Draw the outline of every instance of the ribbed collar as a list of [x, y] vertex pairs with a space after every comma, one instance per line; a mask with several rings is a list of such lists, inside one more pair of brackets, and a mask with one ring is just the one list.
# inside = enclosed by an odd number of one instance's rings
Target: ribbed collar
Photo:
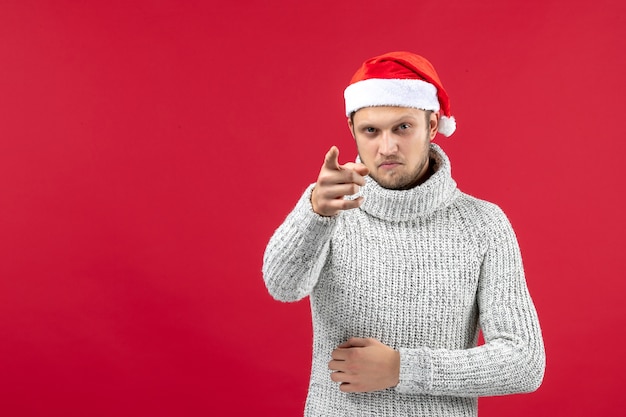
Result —
[[448, 157], [438, 145], [430, 144], [430, 156], [434, 163], [434, 172], [429, 179], [420, 185], [408, 190], [390, 190], [382, 187], [370, 177], [366, 176], [366, 183], [361, 189], [357, 196], [362, 195], [365, 199], [360, 209], [373, 216], [388, 221], [406, 221], [413, 220], [431, 213], [450, 204], [456, 195], [456, 183], [451, 176], [451, 169]]

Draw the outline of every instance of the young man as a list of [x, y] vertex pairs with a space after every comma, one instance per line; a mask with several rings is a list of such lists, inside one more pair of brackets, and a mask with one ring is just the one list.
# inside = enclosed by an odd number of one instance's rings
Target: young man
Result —
[[[348, 124], [357, 144], [359, 161], [340, 165], [336, 146], [328, 150], [316, 184], [311, 184], [269, 243], [265, 253], [263, 271], [268, 290], [277, 300], [294, 301], [310, 296], [314, 333], [312, 369], [305, 416], [476, 416], [477, 397], [534, 391], [541, 384], [545, 365], [545, 353], [537, 315], [526, 286], [520, 252], [514, 233], [504, 213], [495, 205], [460, 192], [451, 176], [450, 162], [440, 147], [431, 143], [438, 131], [448, 137], [457, 127], [450, 113], [449, 99], [432, 65], [419, 55], [397, 51], [373, 58], [363, 63], [344, 92]], [[482, 330], [486, 344], [477, 347], [478, 329]]]

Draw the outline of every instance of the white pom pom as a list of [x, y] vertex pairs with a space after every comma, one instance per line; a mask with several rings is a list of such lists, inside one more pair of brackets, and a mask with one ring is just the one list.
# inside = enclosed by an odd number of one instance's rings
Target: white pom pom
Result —
[[456, 122], [453, 116], [448, 117], [444, 116], [441, 116], [439, 122], [438, 132], [447, 137], [452, 135], [456, 129]]

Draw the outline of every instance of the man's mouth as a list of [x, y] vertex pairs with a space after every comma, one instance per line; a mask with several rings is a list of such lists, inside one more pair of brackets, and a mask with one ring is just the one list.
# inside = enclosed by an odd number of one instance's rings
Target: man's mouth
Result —
[[379, 168], [384, 169], [393, 169], [399, 166], [400, 164], [400, 162], [398, 161], [392, 160], [390, 161], [383, 161], [383, 162], [379, 164]]

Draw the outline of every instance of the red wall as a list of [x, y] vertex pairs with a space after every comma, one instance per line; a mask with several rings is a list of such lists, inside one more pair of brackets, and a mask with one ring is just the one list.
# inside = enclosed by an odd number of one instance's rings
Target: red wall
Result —
[[534, 394], [480, 400], [481, 416], [619, 416], [626, 410], [625, 308], [624, 213], [625, 104], [624, 51], [626, 3], [619, 1], [352, 1], [265, 2], [147, 1], [0, 1], [0, 416], [112, 416], [301, 415], [308, 378], [311, 330], [308, 303], [280, 304], [267, 295], [260, 272], [265, 244], [308, 183], [314, 181], [326, 150], [333, 144], [340, 146], [342, 163], [355, 156], [354, 146], [342, 115], [342, 90], [363, 59], [392, 50], [413, 50], [433, 61], [450, 95], [459, 128], [452, 138], [438, 140], [451, 157], [455, 177], [462, 190], [502, 205], [516, 228], [525, 260], [528, 282], [540, 315], [548, 357], [545, 384]]

